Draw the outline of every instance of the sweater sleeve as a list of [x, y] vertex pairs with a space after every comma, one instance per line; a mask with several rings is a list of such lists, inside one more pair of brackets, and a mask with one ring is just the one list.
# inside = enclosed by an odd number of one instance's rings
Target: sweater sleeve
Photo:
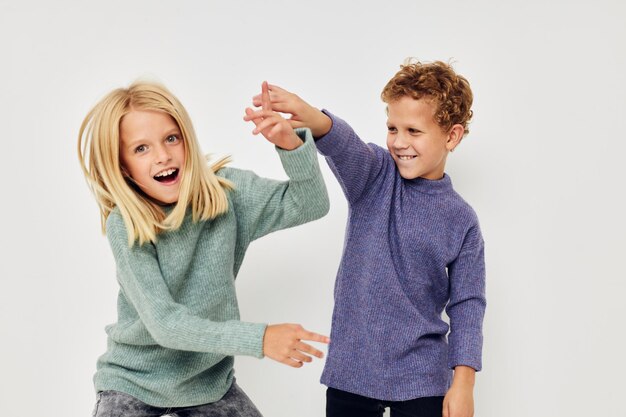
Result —
[[178, 303], [174, 300], [164, 280], [159, 266], [156, 249], [152, 243], [136, 244], [129, 248], [125, 224], [120, 214], [115, 211], [107, 218], [106, 232], [117, 266], [117, 277], [123, 294], [133, 306], [151, 336], [157, 344], [167, 348], [186, 351], [209, 352], [227, 355], [245, 355], [263, 357], [262, 342], [266, 325], [235, 320], [217, 322], [193, 315], [186, 306]]
[[219, 173], [234, 182], [235, 190], [231, 193], [238, 222], [242, 230], [243, 237], [248, 243], [274, 231], [291, 227], [318, 219], [329, 212], [329, 200], [325, 184], [319, 167], [313, 139], [309, 129], [296, 129], [296, 133], [305, 142], [299, 147], [290, 151], [276, 148], [285, 171], [289, 178], [286, 182], [259, 177], [250, 171], [228, 168], [224, 169]]
[[463, 365], [471, 367], [478, 371], [482, 369], [482, 324], [486, 305], [485, 282], [484, 244], [479, 227], [475, 225], [469, 229], [465, 236], [459, 255], [448, 267], [450, 284], [450, 299], [446, 309], [450, 322], [448, 367], [453, 368], [458, 365]]
[[338, 180], [349, 204], [353, 204], [369, 189], [371, 184], [384, 168], [385, 162], [383, 155], [384, 151], [376, 145], [363, 142], [350, 126], [344, 121], [326, 110], [322, 111], [332, 119], [332, 126], [329, 132], [316, 140], [316, 145], [319, 152], [325, 156], [331, 170]]

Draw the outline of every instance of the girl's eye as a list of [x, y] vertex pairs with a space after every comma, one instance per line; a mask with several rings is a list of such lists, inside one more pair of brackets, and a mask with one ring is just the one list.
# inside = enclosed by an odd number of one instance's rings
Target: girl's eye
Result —
[[177, 143], [175, 142], [179, 141], [179, 137], [176, 135], [171, 135], [166, 138], [166, 142], [171, 143]]
[[147, 147], [145, 145], [141, 145], [139, 146], [135, 149], [135, 153], [141, 153], [146, 151]]

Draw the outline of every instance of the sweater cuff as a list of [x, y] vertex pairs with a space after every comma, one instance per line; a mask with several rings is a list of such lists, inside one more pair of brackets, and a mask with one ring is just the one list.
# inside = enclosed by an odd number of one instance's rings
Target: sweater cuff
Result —
[[315, 144], [321, 155], [328, 156], [333, 156], [343, 152], [349, 141], [345, 139], [353, 134], [353, 130], [345, 121], [329, 112], [328, 110], [322, 108], [322, 112], [330, 118], [332, 122], [331, 128], [327, 134], [316, 139]]
[[311, 178], [316, 171], [317, 159], [317, 155], [315, 149], [314, 140], [310, 129], [306, 128], [298, 128], [293, 131], [305, 142], [300, 146], [293, 150], [287, 150], [276, 147], [276, 150], [280, 158], [285, 171], [290, 180], [305, 180]]
[[263, 349], [263, 341], [265, 332], [267, 325], [260, 323], [239, 322], [241, 327], [239, 330], [242, 331], [238, 345], [241, 349], [241, 354], [251, 356], [258, 358], [264, 358]]
[[481, 351], [482, 343], [482, 337], [478, 338], [467, 335], [463, 336], [457, 334], [456, 340], [449, 345], [448, 366], [451, 369], [459, 365], [468, 366], [474, 369], [478, 372], [482, 369]]

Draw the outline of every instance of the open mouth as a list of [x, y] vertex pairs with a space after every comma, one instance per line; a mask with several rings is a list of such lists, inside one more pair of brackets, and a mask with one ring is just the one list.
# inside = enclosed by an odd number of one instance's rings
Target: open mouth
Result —
[[414, 159], [415, 157], [416, 159], [416, 155], [397, 155], [398, 159], [405, 161]]
[[156, 181], [158, 181], [162, 183], [169, 183], [174, 182], [177, 178], [180, 169], [172, 168], [171, 169], [165, 170], [159, 173], [153, 177]]

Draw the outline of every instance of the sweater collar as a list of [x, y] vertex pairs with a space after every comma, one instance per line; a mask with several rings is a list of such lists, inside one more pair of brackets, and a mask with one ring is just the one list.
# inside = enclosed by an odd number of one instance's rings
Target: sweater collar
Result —
[[440, 179], [436, 180], [432, 180], [419, 177], [411, 180], [403, 179], [404, 183], [413, 189], [426, 194], [439, 194], [452, 191], [453, 190], [452, 183], [450, 176], [444, 173], [444, 176]]

